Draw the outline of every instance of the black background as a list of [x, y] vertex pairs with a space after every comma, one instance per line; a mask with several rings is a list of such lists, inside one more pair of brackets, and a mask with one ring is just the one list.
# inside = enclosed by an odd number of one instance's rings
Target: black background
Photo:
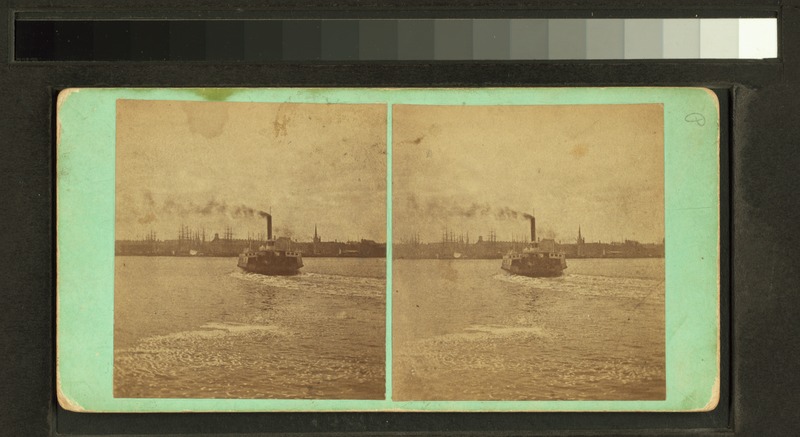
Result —
[[[800, 355], [797, 241], [800, 116], [800, 1], [673, 1], [670, 8], [654, 9], [644, 1], [596, 1], [589, 10], [586, 2], [545, 0], [539, 1], [252, 1], [164, 0], [116, 1], [4, 0], [0, 18], [5, 25], [0, 35], [0, 184], [0, 260], [0, 435], [200, 435], [307, 434], [574, 435], [674, 435], [678, 434], [795, 435], [800, 427]], [[56, 93], [67, 87], [196, 87], [274, 87], [278, 86], [433, 87], [518, 86], [703, 86], [715, 89], [721, 99], [723, 122], [721, 149], [722, 189], [722, 399], [716, 411], [703, 413], [391, 413], [81, 414], [62, 411], [55, 402], [55, 285], [54, 110]], [[14, 62], [13, 24], [15, 19], [204, 18], [413, 18], [688, 17], [696, 17], [778, 16], [779, 20], [779, 59], [766, 61], [718, 60], [463, 62], [192, 62]]]

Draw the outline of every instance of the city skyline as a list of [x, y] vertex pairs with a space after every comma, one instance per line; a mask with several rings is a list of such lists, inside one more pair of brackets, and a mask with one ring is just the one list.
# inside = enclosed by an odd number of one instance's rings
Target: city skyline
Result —
[[[219, 229], [212, 229], [200, 227], [193, 227], [185, 224], [183, 228], [176, 229], [174, 233], [162, 234], [152, 230], [141, 234], [137, 234], [131, 238], [116, 239], [119, 241], [143, 241], [152, 240], [156, 241], [191, 240], [197, 239], [201, 241], [210, 242], [214, 240], [214, 238], [236, 240], [251, 240], [255, 241], [266, 240], [267, 232], [266, 226], [263, 230], [253, 232], [239, 233], [236, 228], [232, 226]], [[299, 232], [290, 236], [278, 234], [273, 228], [274, 239], [285, 238], [289, 238], [293, 241], [300, 242], [313, 242], [315, 238], [315, 234], [313, 228], [306, 238], [305, 232]], [[328, 238], [322, 235], [321, 230], [317, 229], [316, 237], [322, 243], [331, 242], [343, 243], [352, 242], [359, 242], [363, 240], [370, 240], [359, 236], [344, 238]], [[371, 240], [377, 243], [386, 243], [386, 241]], [[225, 234], [230, 231], [230, 238]]]
[[[496, 242], [507, 242], [526, 243], [530, 241], [529, 225], [520, 226], [506, 226], [510, 228], [514, 227], [515, 232], [505, 233], [500, 233], [492, 229], [481, 232], [472, 230], [468, 231], [457, 229], [443, 229], [437, 238], [427, 240], [421, 237], [419, 233], [408, 235], [394, 235], [392, 244], [409, 244], [414, 242], [418, 244], [434, 244], [441, 243], [445, 240], [444, 236], [446, 232], [452, 238], [446, 242], [460, 242], [472, 244], [476, 243], [480, 240], [490, 242], [493, 236]], [[546, 239], [553, 239], [558, 243], [575, 244], [580, 236], [585, 244], [598, 243], [623, 243], [627, 241], [633, 241], [643, 244], [660, 244], [664, 243], [664, 238], [656, 240], [639, 240], [623, 234], [618, 238], [605, 240], [588, 236], [581, 225], [572, 235], [558, 235], [550, 228], [541, 229], [537, 227], [537, 240]]]
[[135, 239], [154, 230], [160, 239], [176, 239], [181, 225], [212, 232], [222, 234], [228, 226], [235, 229], [235, 237], [244, 238], [249, 234], [266, 233], [266, 223], [260, 213], [272, 212], [274, 235], [311, 240], [314, 225], [324, 228], [329, 239], [361, 238], [386, 242], [386, 105], [204, 102], [119, 100], [117, 104], [116, 240]]
[[[428, 240], [421, 238], [419, 234], [407, 235], [393, 235], [392, 244], [408, 244], [414, 242], [420, 244], [433, 244], [440, 243], [447, 238], [451, 238], [446, 242], [460, 242], [474, 244], [481, 240], [490, 241], [492, 237], [499, 242], [519, 242], [524, 243], [530, 240], [529, 226], [518, 227], [518, 233], [502, 235], [492, 230], [483, 233], [479, 232], [450, 229], [444, 228], [438, 239]], [[182, 237], [186, 239], [192, 239], [196, 237], [204, 241], [212, 241], [215, 237], [226, 239], [226, 231], [230, 231], [233, 240], [266, 239], [266, 228], [260, 231], [244, 233], [238, 233], [235, 227], [226, 227], [222, 229], [210, 229], [185, 225], [190, 237]], [[603, 240], [587, 237], [585, 233], [580, 226], [572, 236], [557, 236], [551, 230], [537, 231], [537, 239], [549, 238], [561, 243], [575, 243], [579, 237], [582, 237], [585, 243], [621, 243], [625, 241], [634, 241], [645, 244], [660, 244], [664, 240], [654, 241], [641, 241], [622, 235], [619, 239]], [[363, 240], [360, 236], [344, 238], [331, 238], [323, 237], [321, 230], [317, 226], [311, 233], [300, 232], [289, 237], [294, 241], [303, 242], [314, 242], [315, 235], [322, 242], [355, 242]], [[122, 240], [140, 241], [150, 239], [163, 241], [180, 239], [181, 229], [177, 229], [174, 233], [162, 235], [152, 230]], [[276, 233], [275, 238], [286, 237]], [[384, 243], [387, 241], [375, 241], [379, 243]]]

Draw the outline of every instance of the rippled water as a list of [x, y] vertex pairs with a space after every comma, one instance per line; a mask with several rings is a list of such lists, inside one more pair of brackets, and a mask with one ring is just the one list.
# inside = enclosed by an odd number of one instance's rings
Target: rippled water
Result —
[[499, 269], [499, 260], [396, 260], [393, 267], [393, 400], [548, 400], [581, 399], [604, 400], [665, 399], [664, 259], [570, 259], [564, 276], [557, 278], [532, 278], [511, 275]]
[[383, 399], [385, 390], [385, 259], [307, 258], [299, 276], [273, 277], [243, 272], [237, 268], [235, 258], [139, 257], [116, 257], [114, 364], [114, 393], [116, 397], [359, 399]]
[[[394, 267], [393, 308], [393, 399], [398, 400], [663, 399], [665, 395], [664, 260], [605, 260], [568, 260], [569, 268], [561, 278], [530, 278], [506, 274], [495, 260], [396, 260]], [[307, 258], [301, 276], [275, 277], [246, 273], [235, 267], [235, 258], [116, 257], [114, 390], [117, 397], [358, 399], [384, 398], [385, 260]]]

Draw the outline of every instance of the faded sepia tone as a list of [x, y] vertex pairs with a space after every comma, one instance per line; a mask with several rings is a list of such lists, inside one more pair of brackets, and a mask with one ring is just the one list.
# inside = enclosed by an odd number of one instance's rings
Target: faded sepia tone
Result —
[[[116, 241], [114, 307], [114, 397], [313, 399], [384, 399], [385, 384], [386, 106], [378, 105], [246, 103], [121, 100], [117, 102], [116, 147]], [[267, 275], [252, 271], [246, 263], [266, 254], [301, 260], [293, 271]]]
[[172, 236], [190, 215], [193, 227], [217, 230], [235, 224], [237, 234], [263, 232], [264, 220], [254, 216], [247, 208], [272, 210], [277, 235], [311, 241], [315, 224], [328, 236], [342, 240], [362, 238], [385, 242], [385, 141], [386, 109], [384, 105], [344, 105], [120, 100], [118, 104], [117, 139], [117, 194], [116, 239], [130, 239], [153, 230], [160, 234]]
[[[654, 400], [666, 398], [664, 277], [664, 141], [663, 106], [647, 105], [484, 106], [393, 106], [393, 400]], [[506, 262], [527, 253], [562, 262], [563, 266], [547, 275], [505, 270]]]
[[402, 239], [418, 232], [425, 241], [440, 240], [442, 227], [473, 232], [473, 239], [494, 227], [500, 233], [502, 225], [508, 234], [528, 235], [528, 224], [523, 220], [509, 220], [509, 215], [535, 212], [542, 232], [563, 239], [575, 237], [579, 225], [590, 241], [613, 241], [626, 238], [659, 243], [664, 236], [663, 129], [662, 105], [510, 106], [467, 106], [461, 107], [396, 105], [393, 109], [394, 234]]

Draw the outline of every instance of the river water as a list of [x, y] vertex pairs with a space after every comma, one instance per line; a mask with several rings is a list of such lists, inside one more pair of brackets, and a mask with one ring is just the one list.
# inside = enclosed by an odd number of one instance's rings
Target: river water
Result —
[[[499, 268], [500, 260], [401, 260], [393, 264], [393, 400], [545, 400], [568, 399], [615, 400], [656, 400], [665, 398], [664, 259], [570, 259], [563, 278], [531, 278], [510, 275]], [[301, 275], [276, 277], [245, 273], [236, 267], [236, 258], [172, 257], [116, 257], [114, 356], [114, 393], [115, 397], [309, 399], [383, 399], [385, 395], [385, 259], [307, 258]]]
[[114, 391], [115, 397], [192, 398], [342, 399], [383, 399], [385, 395], [385, 260], [372, 258], [305, 258], [301, 275], [286, 277], [273, 277], [243, 272], [236, 267], [237, 258], [173, 257], [135, 257], [117, 256], [115, 262]]
[[665, 346], [664, 259], [570, 259], [564, 276], [557, 278], [532, 278], [510, 275], [500, 269], [500, 260], [396, 260], [393, 266], [393, 400], [665, 400]]

